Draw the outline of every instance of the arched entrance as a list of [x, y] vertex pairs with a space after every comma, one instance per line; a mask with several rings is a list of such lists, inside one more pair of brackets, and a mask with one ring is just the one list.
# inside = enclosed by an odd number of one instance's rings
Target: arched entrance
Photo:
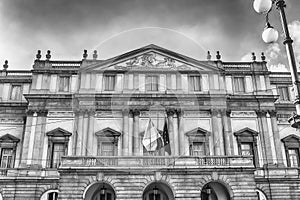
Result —
[[94, 184], [93, 184], [87, 188], [87, 189], [84, 194], [84, 200], [115, 200], [116, 198], [115, 192], [113, 188], [108, 184], [104, 182], [98, 182]]
[[211, 182], [207, 184], [203, 187], [203, 188], [201, 192], [201, 200], [230, 200], [230, 195], [228, 189], [222, 184], [218, 182]]
[[172, 191], [168, 185], [162, 182], [154, 182], [150, 184], [145, 188], [145, 189], [143, 193], [143, 200], [175, 200], [174, 195]]

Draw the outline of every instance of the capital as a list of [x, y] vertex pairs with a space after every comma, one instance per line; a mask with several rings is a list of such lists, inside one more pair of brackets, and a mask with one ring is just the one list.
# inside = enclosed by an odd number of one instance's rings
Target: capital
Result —
[[184, 111], [181, 109], [177, 109], [176, 111], [177, 117], [182, 117], [184, 115]]
[[258, 117], [266, 117], [267, 111], [263, 110], [255, 110], [256, 113]]
[[38, 116], [45, 116], [43, 117], [47, 116], [48, 112], [48, 110], [40, 109], [42, 110], [38, 110], [37, 113]]
[[166, 109], [166, 113], [168, 117], [171, 116], [173, 116], [175, 113], [175, 109], [171, 108], [167, 108], [169, 109]]
[[131, 111], [134, 117], [135, 116], [139, 116], [140, 114], [140, 110], [136, 109], [135, 109]]
[[271, 110], [269, 111], [270, 117], [277, 117], [277, 111], [275, 110]]

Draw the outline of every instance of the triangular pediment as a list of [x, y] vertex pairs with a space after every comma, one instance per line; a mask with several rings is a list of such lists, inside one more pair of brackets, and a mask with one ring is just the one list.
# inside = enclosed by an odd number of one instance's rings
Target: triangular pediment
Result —
[[186, 135], [189, 136], [209, 136], [210, 134], [210, 132], [200, 127], [198, 127], [194, 129], [187, 132]]
[[201, 61], [188, 57], [158, 46], [154, 45], [150, 45], [143, 47], [115, 57], [104, 61], [87, 61], [83, 65], [81, 70], [84, 72], [95, 71], [152, 71], [209, 71], [220, 71], [217, 67], [207, 61]]
[[95, 133], [96, 136], [107, 137], [118, 137], [122, 134], [121, 133], [109, 127], [108, 127], [106, 128], [105, 128]]
[[68, 137], [72, 135], [73, 134], [69, 132], [59, 127], [46, 133], [47, 136], [58, 137]]
[[238, 131], [234, 132], [234, 135], [237, 136], [249, 137], [258, 136], [258, 132], [257, 132], [253, 130], [248, 127], [244, 128]]
[[13, 143], [17, 143], [21, 140], [19, 139], [18, 138], [14, 136], [9, 134], [6, 134], [1, 137], [0, 138], [0, 142]]
[[290, 134], [292, 135], [289, 135], [282, 139], [283, 142], [292, 142], [299, 143], [300, 141], [300, 137], [294, 134]]

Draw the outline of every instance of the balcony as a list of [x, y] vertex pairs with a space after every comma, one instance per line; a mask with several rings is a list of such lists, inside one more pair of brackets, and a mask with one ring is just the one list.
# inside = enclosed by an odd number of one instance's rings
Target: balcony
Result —
[[95, 157], [69, 156], [62, 157], [60, 168], [62, 169], [67, 168], [151, 168], [155, 167], [160, 168], [242, 168], [254, 168], [252, 156], [207, 156], [203, 157], [185, 156], [127, 156]]

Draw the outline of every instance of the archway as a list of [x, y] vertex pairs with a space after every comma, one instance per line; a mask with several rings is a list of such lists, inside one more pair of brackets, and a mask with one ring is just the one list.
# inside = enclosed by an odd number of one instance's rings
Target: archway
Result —
[[172, 191], [168, 185], [162, 182], [154, 182], [150, 184], [145, 188], [145, 189], [143, 193], [143, 200], [175, 200], [174, 195]]
[[222, 184], [218, 182], [211, 182], [207, 184], [203, 187], [203, 188], [201, 192], [201, 200], [230, 200], [230, 195], [228, 189]]
[[84, 194], [84, 200], [114, 200], [116, 199], [116, 195], [114, 189], [108, 183], [102, 182], [98, 182], [93, 184], [88, 187]]

